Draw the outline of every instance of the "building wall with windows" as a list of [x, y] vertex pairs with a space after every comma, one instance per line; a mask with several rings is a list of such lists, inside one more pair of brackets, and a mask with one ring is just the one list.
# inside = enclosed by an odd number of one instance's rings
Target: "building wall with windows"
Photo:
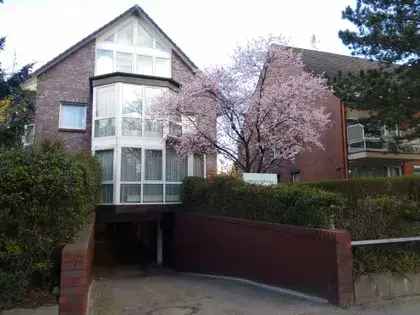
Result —
[[[48, 139], [62, 141], [66, 148], [72, 150], [82, 150], [86, 151], [90, 150], [91, 144], [91, 119], [92, 115], [91, 106], [91, 94], [90, 79], [94, 73], [95, 41], [92, 41], [62, 61], [46, 71], [37, 78], [35, 125], [36, 141]], [[60, 113], [67, 112], [66, 119], [60, 119]], [[82, 118], [85, 111], [85, 116], [84, 123]]]
[[166, 143], [165, 134], [182, 132], [182, 118], [179, 126], [166, 126], [148, 113], [152, 104], [164, 91], [171, 90], [176, 92], [182, 82], [192, 77], [194, 73], [190, 65], [174, 51], [168, 39], [154, 29], [140, 17], [133, 15], [120, 21], [42, 73], [37, 78], [37, 93], [35, 123], [36, 141], [50, 140], [62, 142], [67, 149], [74, 151], [88, 151], [97, 156], [103, 167], [102, 204], [124, 205], [135, 204], [171, 204], [180, 202], [180, 193], [182, 181], [185, 176], [205, 176], [216, 173], [216, 154], [206, 156], [193, 154], [186, 157], [177, 156], [175, 150]]

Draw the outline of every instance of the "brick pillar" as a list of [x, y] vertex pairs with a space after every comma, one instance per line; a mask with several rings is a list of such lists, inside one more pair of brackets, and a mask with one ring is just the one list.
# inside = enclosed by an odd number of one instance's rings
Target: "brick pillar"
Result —
[[59, 315], [86, 315], [88, 308], [88, 295], [90, 286], [92, 279], [92, 268], [94, 253], [94, 223], [87, 227], [87, 230], [82, 232], [82, 237], [73, 243], [65, 246], [62, 252], [61, 275], [59, 307]]
[[349, 232], [345, 231], [335, 231], [336, 241], [336, 257], [337, 261], [336, 266], [336, 275], [335, 284], [333, 288], [330, 293], [330, 302], [342, 306], [347, 306], [352, 304], [354, 300], [353, 270], [352, 250], [351, 241], [351, 236]]

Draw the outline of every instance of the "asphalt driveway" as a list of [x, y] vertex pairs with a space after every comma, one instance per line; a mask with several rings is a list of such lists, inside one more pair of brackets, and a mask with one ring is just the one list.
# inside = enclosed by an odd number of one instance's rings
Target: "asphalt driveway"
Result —
[[213, 279], [162, 271], [145, 273], [135, 268], [127, 268], [119, 267], [112, 270], [107, 269], [104, 273], [99, 272], [91, 292], [91, 315], [141, 315], [190, 315], [194, 314], [205, 315], [249, 315], [253, 314], [262, 315], [280, 314], [285, 315], [328, 315], [332, 314], [345, 315], [420, 315], [420, 299], [401, 300], [363, 307], [354, 307], [350, 309], [341, 309], [325, 303], [310, 301], [247, 284], [229, 280]]

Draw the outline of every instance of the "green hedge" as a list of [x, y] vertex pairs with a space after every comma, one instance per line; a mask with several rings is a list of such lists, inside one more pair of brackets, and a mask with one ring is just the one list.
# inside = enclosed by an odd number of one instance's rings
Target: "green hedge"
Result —
[[99, 163], [89, 155], [75, 154], [68, 154], [57, 144], [44, 144], [31, 150], [17, 149], [6, 151], [0, 151], [0, 303], [0, 309], [10, 306], [21, 301], [28, 290], [35, 288], [50, 289], [54, 286], [58, 285], [60, 248], [67, 242], [72, 239], [79, 229], [87, 222], [89, 215], [94, 208], [99, 195], [100, 173]]
[[341, 194], [350, 202], [356, 202], [362, 198], [369, 196], [371, 197], [383, 195], [396, 196], [415, 201], [420, 201], [420, 176], [405, 176], [401, 177], [381, 177], [359, 178], [348, 180], [339, 180], [299, 183], [293, 185], [303, 186], [307, 186]]
[[[190, 177], [185, 180], [183, 202], [187, 210], [213, 215], [227, 216], [285, 224], [299, 225], [313, 227], [347, 229], [351, 234], [353, 240], [361, 240], [420, 235], [420, 228], [418, 223], [419, 209], [420, 177], [358, 179], [347, 181], [337, 181], [270, 186], [249, 185], [237, 178], [225, 177], [216, 177], [209, 182], [201, 178]], [[381, 272], [405, 272], [414, 271], [412, 266], [420, 266], [420, 252], [417, 246], [404, 246], [402, 251], [401, 247], [393, 248], [362, 248], [354, 250], [354, 268], [356, 275], [372, 271]], [[396, 259], [402, 263], [395, 263]]]
[[342, 201], [336, 194], [309, 187], [281, 186], [265, 186], [249, 185], [238, 179], [229, 177], [217, 176], [209, 183], [204, 178], [192, 177], [185, 179], [184, 184], [183, 203], [185, 208], [192, 211], [208, 214], [241, 218], [286, 224], [328, 228], [333, 224], [333, 216], [337, 208], [342, 208]]
[[[317, 188], [336, 193], [342, 197], [345, 205], [336, 215], [336, 227], [349, 230], [354, 240], [378, 239], [385, 238], [416, 236], [420, 235], [420, 209], [419, 205], [420, 197], [420, 176], [404, 177], [378, 178], [361, 178], [349, 180], [333, 181], [324, 181], [312, 183], [300, 183], [295, 186]], [[354, 263], [354, 271], [356, 276], [361, 274], [387, 272], [402, 273], [417, 272], [420, 266], [420, 243], [358, 247], [353, 249]]]

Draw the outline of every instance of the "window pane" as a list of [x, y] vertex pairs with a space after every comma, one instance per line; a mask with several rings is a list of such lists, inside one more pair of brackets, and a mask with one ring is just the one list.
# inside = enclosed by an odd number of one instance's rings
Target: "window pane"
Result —
[[138, 45], [142, 47], [151, 48], [153, 48], [153, 41], [152, 37], [148, 34], [140, 24], [138, 24], [138, 31], [136, 41], [136, 45]]
[[104, 50], [98, 49], [96, 55], [96, 74], [101, 74], [110, 73], [114, 72], [113, 67], [113, 52], [108, 50]]
[[146, 202], [162, 202], [163, 200], [163, 185], [161, 184], [145, 184], [143, 185], [144, 189], [143, 201]]
[[120, 44], [128, 45], [132, 45], [133, 41], [133, 26], [134, 25], [130, 24], [121, 29], [117, 34], [117, 42]]
[[193, 164], [193, 176], [204, 177], [204, 159], [203, 155], [195, 154], [194, 153]]
[[95, 123], [95, 137], [114, 136], [115, 134], [115, 121], [114, 117], [109, 119], [104, 119], [96, 120]]
[[104, 203], [113, 203], [113, 185], [111, 184], [104, 184], [102, 185], [101, 186], [101, 202]]
[[155, 63], [155, 74], [156, 76], [169, 77], [171, 76], [171, 66], [170, 59], [164, 58], [156, 58]]
[[142, 93], [142, 88], [137, 86], [128, 84], [124, 84], [123, 89], [122, 112], [124, 114], [136, 114], [141, 115], [142, 111], [143, 98]]
[[130, 181], [137, 182], [141, 181], [141, 148], [122, 148], [121, 157], [121, 181]]
[[129, 53], [122, 53], [118, 52], [116, 55], [116, 68], [118, 72], [122, 72], [129, 73], [134, 72], [132, 71], [133, 65], [133, 55]]
[[170, 52], [169, 51], [160, 41], [156, 41], [156, 49], [166, 52]]
[[153, 58], [149, 56], [147, 56], [137, 55], [137, 65], [136, 72], [141, 74], [152, 75], [153, 73]]
[[106, 42], [114, 42], [115, 36], [114, 34], [113, 34], [109, 36], [102, 41]]
[[128, 118], [124, 117], [123, 119], [122, 117], [122, 135], [125, 136], [136, 136], [140, 137], [142, 133], [141, 119], [139, 118]]
[[182, 184], [167, 184], [166, 187], [165, 198], [166, 202], [177, 202], [181, 201], [181, 192]]
[[180, 157], [177, 155], [175, 150], [171, 148], [167, 148], [166, 153], [166, 180], [169, 181], [182, 181], [187, 174], [187, 166], [188, 162], [187, 157]]
[[86, 123], [86, 106], [63, 104], [61, 105], [60, 120], [60, 128], [73, 129], [85, 129]]
[[115, 106], [116, 108], [115, 99], [115, 91], [114, 86], [108, 86], [106, 87], [97, 88], [96, 91], [96, 117], [114, 117], [115, 115]]
[[98, 160], [101, 166], [102, 170], [102, 181], [112, 181], [113, 179], [113, 150], [101, 150], [95, 152], [95, 156]]
[[162, 137], [163, 133], [163, 127], [160, 121], [149, 120], [145, 120], [145, 127], [144, 136], [149, 137]]
[[160, 150], [146, 150], [145, 153], [145, 179], [148, 180], [162, 180], [162, 151]]
[[169, 135], [176, 136], [181, 136], [182, 134], [182, 127], [180, 123], [169, 122]]
[[140, 203], [141, 199], [141, 185], [139, 184], [122, 184], [121, 187], [121, 202], [128, 203]]

